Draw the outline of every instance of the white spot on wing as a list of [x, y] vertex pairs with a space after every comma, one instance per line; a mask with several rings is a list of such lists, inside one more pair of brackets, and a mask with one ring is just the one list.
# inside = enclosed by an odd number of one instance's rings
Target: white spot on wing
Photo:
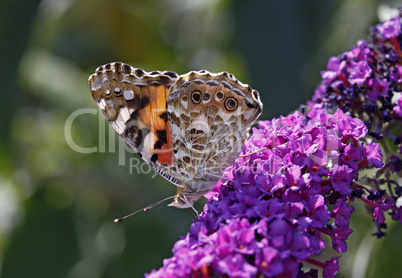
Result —
[[144, 148], [148, 153], [152, 153], [154, 150], [153, 148], [157, 140], [157, 139], [156, 135], [152, 132], [151, 132], [147, 134], [144, 139]]
[[134, 98], [134, 94], [132, 90], [125, 90], [123, 93], [124, 97], [126, 100], [130, 100]]
[[188, 107], [188, 100], [183, 100], [183, 98], [180, 99], [182, 106], [183, 104], [184, 109], [186, 109], [187, 111]]
[[[121, 130], [124, 130], [126, 125], [121, 113], [119, 113], [119, 114], [115, 121], [117, 125], [119, 125]], [[121, 134], [120, 132], [119, 134]]]
[[202, 114], [194, 120], [189, 127], [189, 129], [194, 129], [203, 131], [204, 133], [208, 133], [210, 128], [209, 124], [208, 123], [208, 119], [206, 115], [204, 114]]
[[100, 109], [103, 110], [107, 109], [106, 108], [106, 104], [104, 99], [102, 98], [99, 102], [98, 104]]
[[117, 121], [115, 122], [116, 121], [111, 121], [110, 123], [111, 125], [116, 131], [119, 135], [123, 133], [124, 129], [123, 128]]
[[129, 112], [127, 108], [126, 107], [122, 107], [120, 110], [120, 115], [118, 116], [122, 116], [121, 117], [125, 124], [130, 118], [131, 117]]
[[105, 92], [106, 95], [110, 95], [111, 91], [110, 93], [110, 89], [107, 89]]

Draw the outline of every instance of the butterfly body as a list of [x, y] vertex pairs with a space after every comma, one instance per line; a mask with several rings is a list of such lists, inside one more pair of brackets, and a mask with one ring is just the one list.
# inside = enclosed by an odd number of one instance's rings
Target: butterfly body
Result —
[[100, 109], [117, 132], [134, 151], [157, 172], [178, 187], [177, 194], [171, 206], [183, 208], [189, 207], [193, 202], [212, 189], [221, 178], [223, 171], [233, 163], [240, 153], [250, 127], [262, 112], [262, 105], [258, 92], [236, 80], [233, 75], [225, 72], [215, 74], [204, 70], [180, 75], [170, 71], [162, 71], [146, 72], [123, 63], [115, 62], [99, 67], [89, 79], [89, 83], [92, 94]]

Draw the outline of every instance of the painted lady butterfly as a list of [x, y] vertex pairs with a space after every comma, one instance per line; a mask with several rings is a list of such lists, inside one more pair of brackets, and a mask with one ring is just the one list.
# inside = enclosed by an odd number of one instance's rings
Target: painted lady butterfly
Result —
[[214, 188], [226, 167], [230, 166], [239, 155], [243, 144], [248, 136], [248, 130], [261, 113], [263, 106], [257, 91], [240, 82], [231, 74], [224, 72], [215, 74], [205, 70], [195, 71], [182, 75], [169, 71], [159, 71], [147, 72], [116, 61], [99, 67], [89, 79], [89, 84], [93, 97], [100, 109], [117, 132], [133, 150], [158, 173], [177, 186], [177, 194], [170, 205], [181, 208], [192, 207], [193, 202]]

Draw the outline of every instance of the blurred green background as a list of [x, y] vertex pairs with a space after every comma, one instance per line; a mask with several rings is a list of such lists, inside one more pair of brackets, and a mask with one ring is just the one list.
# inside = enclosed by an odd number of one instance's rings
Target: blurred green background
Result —
[[[129, 164], [131, 158], [138, 158], [135, 154], [124, 152], [124, 144], [99, 114], [86, 82], [96, 67], [108, 62], [122, 61], [145, 70], [172, 70], [180, 74], [204, 68], [213, 72], [228, 71], [260, 92], [264, 106], [264, 112], [260, 119], [266, 120], [290, 112], [310, 98], [329, 57], [347, 51], [359, 39], [368, 38], [369, 26], [378, 22], [378, 17], [387, 16], [390, 7], [402, 6], [402, 1], [346, 0], [285, 1], [175, 0], [2, 0], [0, 15], [0, 73], [2, 99], [0, 111], [0, 277], [141, 277], [144, 273], [160, 267], [163, 259], [171, 256], [171, 249], [180, 236], [186, 234], [193, 220], [189, 212], [162, 205], [118, 224], [113, 223], [114, 218], [122, 216], [175, 193], [175, 187], [152, 172], [138, 174]], [[352, 219], [352, 228], [356, 230], [348, 241], [350, 252], [342, 256], [340, 277], [389, 277], [396, 277], [401, 273], [402, 225], [389, 225], [388, 238], [376, 240], [369, 235], [376, 230], [357, 202], [357, 211]], [[199, 201], [196, 208], [202, 209], [203, 202]], [[150, 170], [143, 166], [143, 172]]]

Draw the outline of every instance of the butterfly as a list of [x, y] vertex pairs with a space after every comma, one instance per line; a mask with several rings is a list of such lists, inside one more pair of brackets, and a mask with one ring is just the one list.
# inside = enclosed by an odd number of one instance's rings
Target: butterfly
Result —
[[95, 73], [89, 77], [89, 84], [92, 95], [98, 106], [114, 129], [135, 152], [158, 173], [177, 187], [177, 191], [170, 206], [181, 208], [192, 207], [193, 202], [213, 189], [222, 177], [225, 168], [230, 166], [240, 154], [243, 145], [249, 134], [250, 127], [261, 114], [263, 106], [258, 92], [247, 85], [240, 82], [231, 74], [226, 72], [212, 73], [205, 70], [191, 72], [181, 75], [171, 71], [156, 71], [148, 72], [120, 62], [114, 62], [98, 67]]

